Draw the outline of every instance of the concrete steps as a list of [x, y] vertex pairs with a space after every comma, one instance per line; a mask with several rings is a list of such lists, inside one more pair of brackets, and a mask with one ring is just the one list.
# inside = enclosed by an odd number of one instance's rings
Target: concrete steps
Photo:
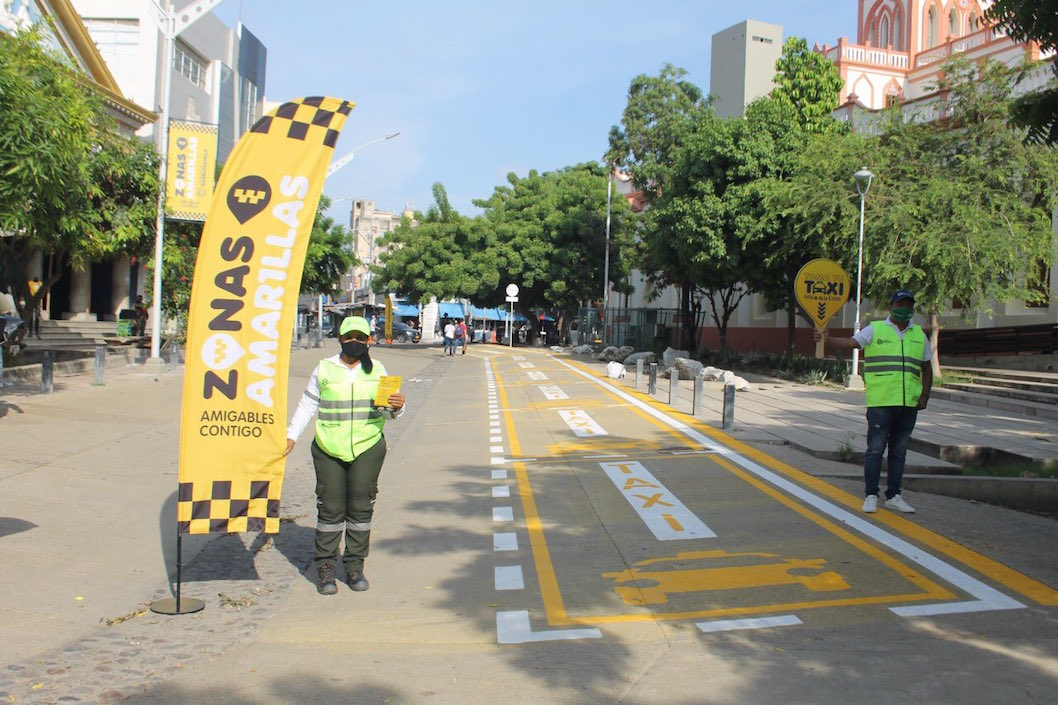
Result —
[[941, 399], [998, 410], [1051, 419], [1058, 419], [1058, 374], [1043, 372], [949, 366], [943, 366], [944, 373], [956, 375], [966, 381], [947, 382], [942, 386], [934, 386], [930, 398]]
[[27, 336], [24, 341], [27, 350], [92, 350], [98, 345], [115, 345], [132, 344], [139, 341], [139, 337], [118, 337], [117, 332], [117, 321], [65, 321], [47, 320], [40, 323], [39, 338]]

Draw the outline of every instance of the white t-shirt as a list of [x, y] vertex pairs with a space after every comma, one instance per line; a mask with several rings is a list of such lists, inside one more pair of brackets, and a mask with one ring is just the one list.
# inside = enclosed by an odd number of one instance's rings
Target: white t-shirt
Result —
[[[873, 341], [873, 325], [868, 325], [855, 334], [853, 338], [863, 350]], [[902, 330], [895, 325], [890, 318], [886, 318], [885, 323], [891, 326], [897, 334], [901, 341], [909, 327]], [[922, 361], [927, 362], [932, 359], [932, 350], [928, 340], [924, 347]]]
[[455, 338], [455, 326], [451, 323], [445, 324], [443, 336], [447, 338]]

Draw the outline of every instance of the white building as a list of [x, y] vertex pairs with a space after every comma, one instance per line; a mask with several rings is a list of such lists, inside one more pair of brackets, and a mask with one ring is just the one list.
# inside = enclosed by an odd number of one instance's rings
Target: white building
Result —
[[354, 200], [350, 215], [351, 248], [359, 263], [343, 278], [342, 287], [344, 291], [350, 292], [350, 302], [374, 304], [382, 299], [371, 290], [371, 265], [377, 264], [379, 254], [382, 250], [378, 243], [381, 238], [400, 224], [402, 217], [413, 217], [413, 213], [406, 209], [401, 215], [388, 211], [377, 210], [373, 200]]

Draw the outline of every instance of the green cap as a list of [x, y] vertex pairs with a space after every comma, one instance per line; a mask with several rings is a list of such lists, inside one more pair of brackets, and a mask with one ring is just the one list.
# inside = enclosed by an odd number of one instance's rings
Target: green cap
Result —
[[367, 320], [360, 316], [351, 316], [345, 318], [342, 322], [339, 329], [339, 337], [344, 336], [349, 333], [354, 331], [358, 331], [367, 335], [371, 334], [370, 326]]

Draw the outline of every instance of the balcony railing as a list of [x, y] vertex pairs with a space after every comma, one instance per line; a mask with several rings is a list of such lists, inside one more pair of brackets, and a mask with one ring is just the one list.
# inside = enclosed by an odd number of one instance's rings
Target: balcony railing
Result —
[[909, 68], [909, 56], [907, 52], [897, 51], [862, 45], [843, 44], [828, 49], [824, 54], [834, 62], [849, 61], [883, 67], [905, 69]]
[[988, 27], [965, 36], [952, 39], [946, 43], [920, 53], [916, 56], [915, 67], [918, 68], [947, 59], [951, 55], [964, 52], [985, 44], [996, 38], [1006, 36], [1006, 31], [1000, 27]]

